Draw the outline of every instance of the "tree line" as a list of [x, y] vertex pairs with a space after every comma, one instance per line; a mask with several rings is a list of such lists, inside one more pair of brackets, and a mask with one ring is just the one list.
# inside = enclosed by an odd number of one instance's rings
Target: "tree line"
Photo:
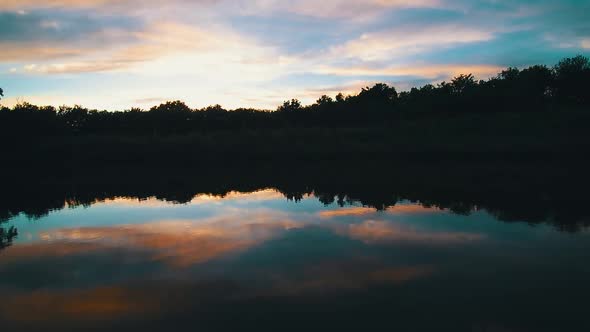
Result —
[[590, 226], [590, 212], [586, 207], [586, 189], [590, 184], [590, 178], [584, 166], [552, 165], [476, 164], [439, 163], [435, 165], [393, 162], [350, 162], [345, 165], [339, 162], [317, 162], [312, 164], [250, 164], [204, 165], [187, 167], [177, 164], [152, 166], [103, 168], [99, 171], [82, 168], [62, 173], [51, 171], [52, 175], [25, 172], [13, 173], [3, 179], [3, 189], [0, 193], [0, 240], [3, 234], [6, 240], [17, 234], [13, 229], [2, 230], [2, 223], [20, 215], [33, 219], [42, 218], [52, 211], [77, 206], [88, 206], [110, 199], [124, 197], [142, 200], [153, 198], [163, 201], [181, 204], [188, 203], [201, 194], [223, 197], [232, 192], [254, 192], [272, 187], [289, 200], [299, 201], [312, 194], [324, 205], [355, 206], [361, 205], [383, 211], [403, 201], [411, 201], [427, 207], [436, 207], [465, 215], [484, 209], [503, 221], [509, 222], [550, 223], [563, 230], [574, 231]]
[[457, 76], [449, 82], [442, 82], [436, 85], [429, 84], [399, 93], [394, 87], [381, 83], [362, 89], [359, 94], [346, 96], [341, 93], [334, 98], [324, 95], [313, 104], [305, 106], [297, 99], [286, 101], [274, 111], [250, 109], [228, 110], [219, 105], [211, 106], [201, 109], [192, 109], [180, 101], [167, 102], [147, 110], [136, 108], [118, 112], [91, 110], [81, 106], [41, 107], [24, 102], [16, 105], [12, 108], [0, 107], [0, 130], [7, 135], [16, 134], [96, 134], [161, 135], [178, 134], [200, 131], [275, 128], [304, 126], [331, 127], [362, 126], [372, 124], [383, 124], [414, 114], [481, 112], [534, 112], [541, 109], [571, 107], [579, 108], [588, 106], [590, 102], [590, 59], [580, 55], [572, 58], [565, 58], [551, 68], [543, 65], [537, 65], [521, 69], [510, 67], [489, 80], [478, 80], [471, 74]]

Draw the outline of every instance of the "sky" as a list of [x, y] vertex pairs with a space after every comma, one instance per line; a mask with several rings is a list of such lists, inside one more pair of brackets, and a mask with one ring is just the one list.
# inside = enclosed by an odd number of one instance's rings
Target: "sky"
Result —
[[81, 105], [98, 109], [121, 110], [133, 107], [147, 108], [169, 100], [182, 100], [195, 109], [218, 103], [227, 108], [247, 107], [273, 109], [284, 100], [297, 97], [306, 105], [323, 95], [355, 94], [363, 87], [379, 82], [395, 85], [399, 92], [416, 86], [448, 80], [461, 73], [471, 73], [481, 79], [489, 78], [508, 66], [524, 67], [535, 64], [553, 65], [562, 57], [590, 54], [590, 0], [355, 0], [56, 0], [0, 0], [0, 87], [4, 89], [3, 105], [10, 106], [23, 101], [46, 105]]

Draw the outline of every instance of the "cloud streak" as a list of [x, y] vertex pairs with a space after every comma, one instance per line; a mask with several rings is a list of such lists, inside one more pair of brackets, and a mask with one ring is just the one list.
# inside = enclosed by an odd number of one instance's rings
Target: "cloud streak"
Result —
[[393, 242], [398, 243], [428, 244], [433, 245], [445, 245], [462, 244], [481, 240], [485, 237], [481, 234], [456, 232], [434, 232], [415, 229], [389, 222], [372, 220], [368, 220], [360, 224], [353, 224], [348, 226], [347, 234], [354, 239], [360, 240], [366, 243], [389, 243]]
[[410, 65], [403, 67], [388, 67], [384, 68], [376, 67], [329, 67], [327, 66], [318, 68], [318, 73], [341, 76], [384, 76], [401, 77], [405, 76], [416, 77], [420, 77], [432, 80], [447, 79], [460, 74], [467, 74], [471, 73], [480, 78], [486, 78], [494, 75], [503, 69], [503, 67], [492, 65], [464, 65], [442, 64], [438, 65], [434, 64], [420, 65]]
[[396, 29], [364, 34], [358, 38], [348, 42], [343, 45], [332, 48], [331, 54], [352, 58], [357, 58], [364, 61], [382, 61], [415, 54], [428, 51], [439, 48], [448, 48], [460, 44], [488, 41], [494, 38], [493, 32], [477, 28], [457, 25], [446, 25], [442, 26], [407, 26], [400, 29]]

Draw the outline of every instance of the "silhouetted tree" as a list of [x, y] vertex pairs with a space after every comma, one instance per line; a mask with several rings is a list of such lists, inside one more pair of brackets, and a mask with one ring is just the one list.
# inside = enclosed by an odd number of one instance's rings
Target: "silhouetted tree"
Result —
[[358, 97], [363, 100], [380, 102], [385, 103], [391, 103], [395, 102], [398, 96], [396, 89], [387, 85], [388, 84], [379, 83], [370, 88], [369, 87], [363, 88]]
[[302, 105], [300, 101], [297, 99], [291, 99], [293, 100], [283, 102], [283, 105], [279, 106], [277, 110], [280, 112], [291, 112], [298, 111], [302, 109]]
[[18, 232], [16, 228], [12, 226], [10, 228], [6, 229], [2, 227], [0, 227], [0, 250], [5, 248], [11, 245], [14, 239], [18, 236]]
[[[385, 111], [392, 110], [398, 98], [398, 94], [395, 88], [379, 82], [372, 87], [363, 88], [357, 96], [350, 96], [345, 100], [349, 107], [358, 111], [374, 113], [384, 113]], [[357, 120], [358, 116], [356, 116]]]
[[324, 95], [320, 97], [316, 102], [317, 105], [322, 106], [330, 105], [335, 102], [334, 101], [332, 98], [326, 95]]
[[168, 112], [168, 113], [172, 112], [177, 113], [187, 113], [192, 111], [184, 102], [180, 101], [174, 101], [170, 102], [167, 102], [158, 106], [155, 106], [150, 109], [150, 112], [159, 113], [164, 113]]
[[62, 106], [58, 109], [57, 116], [64, 122], [67, 127], [71, 129], [75, 132], [79, 132], [84, 129], [86, 123], [89, 117], [89, 110], [79, 105], [75, 105], [74, 107]]
[[520, 72], [518, 76], [518, 89], [521, 94], [521, 99], [529, 103], [535, 103], [543, 101], [552, 94], [551, 88], [554, 83], [553, 75], [550, 69], [545, 66], [537, 65], [525, 69]]
[[460, 95], [471, 91], [477, 86], [477, 82], [475, 81], [475, 77], [471, 74], [466, 75], [462, 74], [453, 79], [451, 83], [452, 93], [456, 95]]
[[579, 55], [573, 58], [567, 58], [560, 61], [553, 69], [555, 77], [555, 93], [556, 97], [564, 101], [580, 104], [589, 102], [590, 92], [588, 87], [588, 83], [590, 79], [590, 59], [581, 55]]
[[504, 70], [498, 75], [498, 79], [509, 81], [517, 80], [519, 75], [520, 71], [518, 68], [512, 67], [510, 67], [505, 70]]

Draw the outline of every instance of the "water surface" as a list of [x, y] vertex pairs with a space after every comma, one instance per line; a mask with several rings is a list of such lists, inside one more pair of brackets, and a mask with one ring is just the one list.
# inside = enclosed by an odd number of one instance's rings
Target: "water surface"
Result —
[[346, 203], [308, 193], [292, 201], [276, 190], [269, 189], [247, 193], [232, 192], [222, 196], [200, 194], [182, 204], [155, 199], [120, 198], [101, 200], [82, 206], [66, 203], [65, 207], [33, 218], [22, 213], [13, 216], [2, 225], [6, 232], [13, 226], [18, 232], [0, 253], [0, 321], [12, 330], [77, 329], [127, 330], [141, 328], [168, 330], [264, 330], [352, 329], [369, 330], [537, 331], [584, 330], [590, 327], [586, 306], [590, 293], [590, 233], [583, 227], [574, 232], [565, 232], [551, 224], [505, 223], [475, 206], [469, 214], [458, 214], [445, 209], [402, 200], [381, 210], [351, 200]]

